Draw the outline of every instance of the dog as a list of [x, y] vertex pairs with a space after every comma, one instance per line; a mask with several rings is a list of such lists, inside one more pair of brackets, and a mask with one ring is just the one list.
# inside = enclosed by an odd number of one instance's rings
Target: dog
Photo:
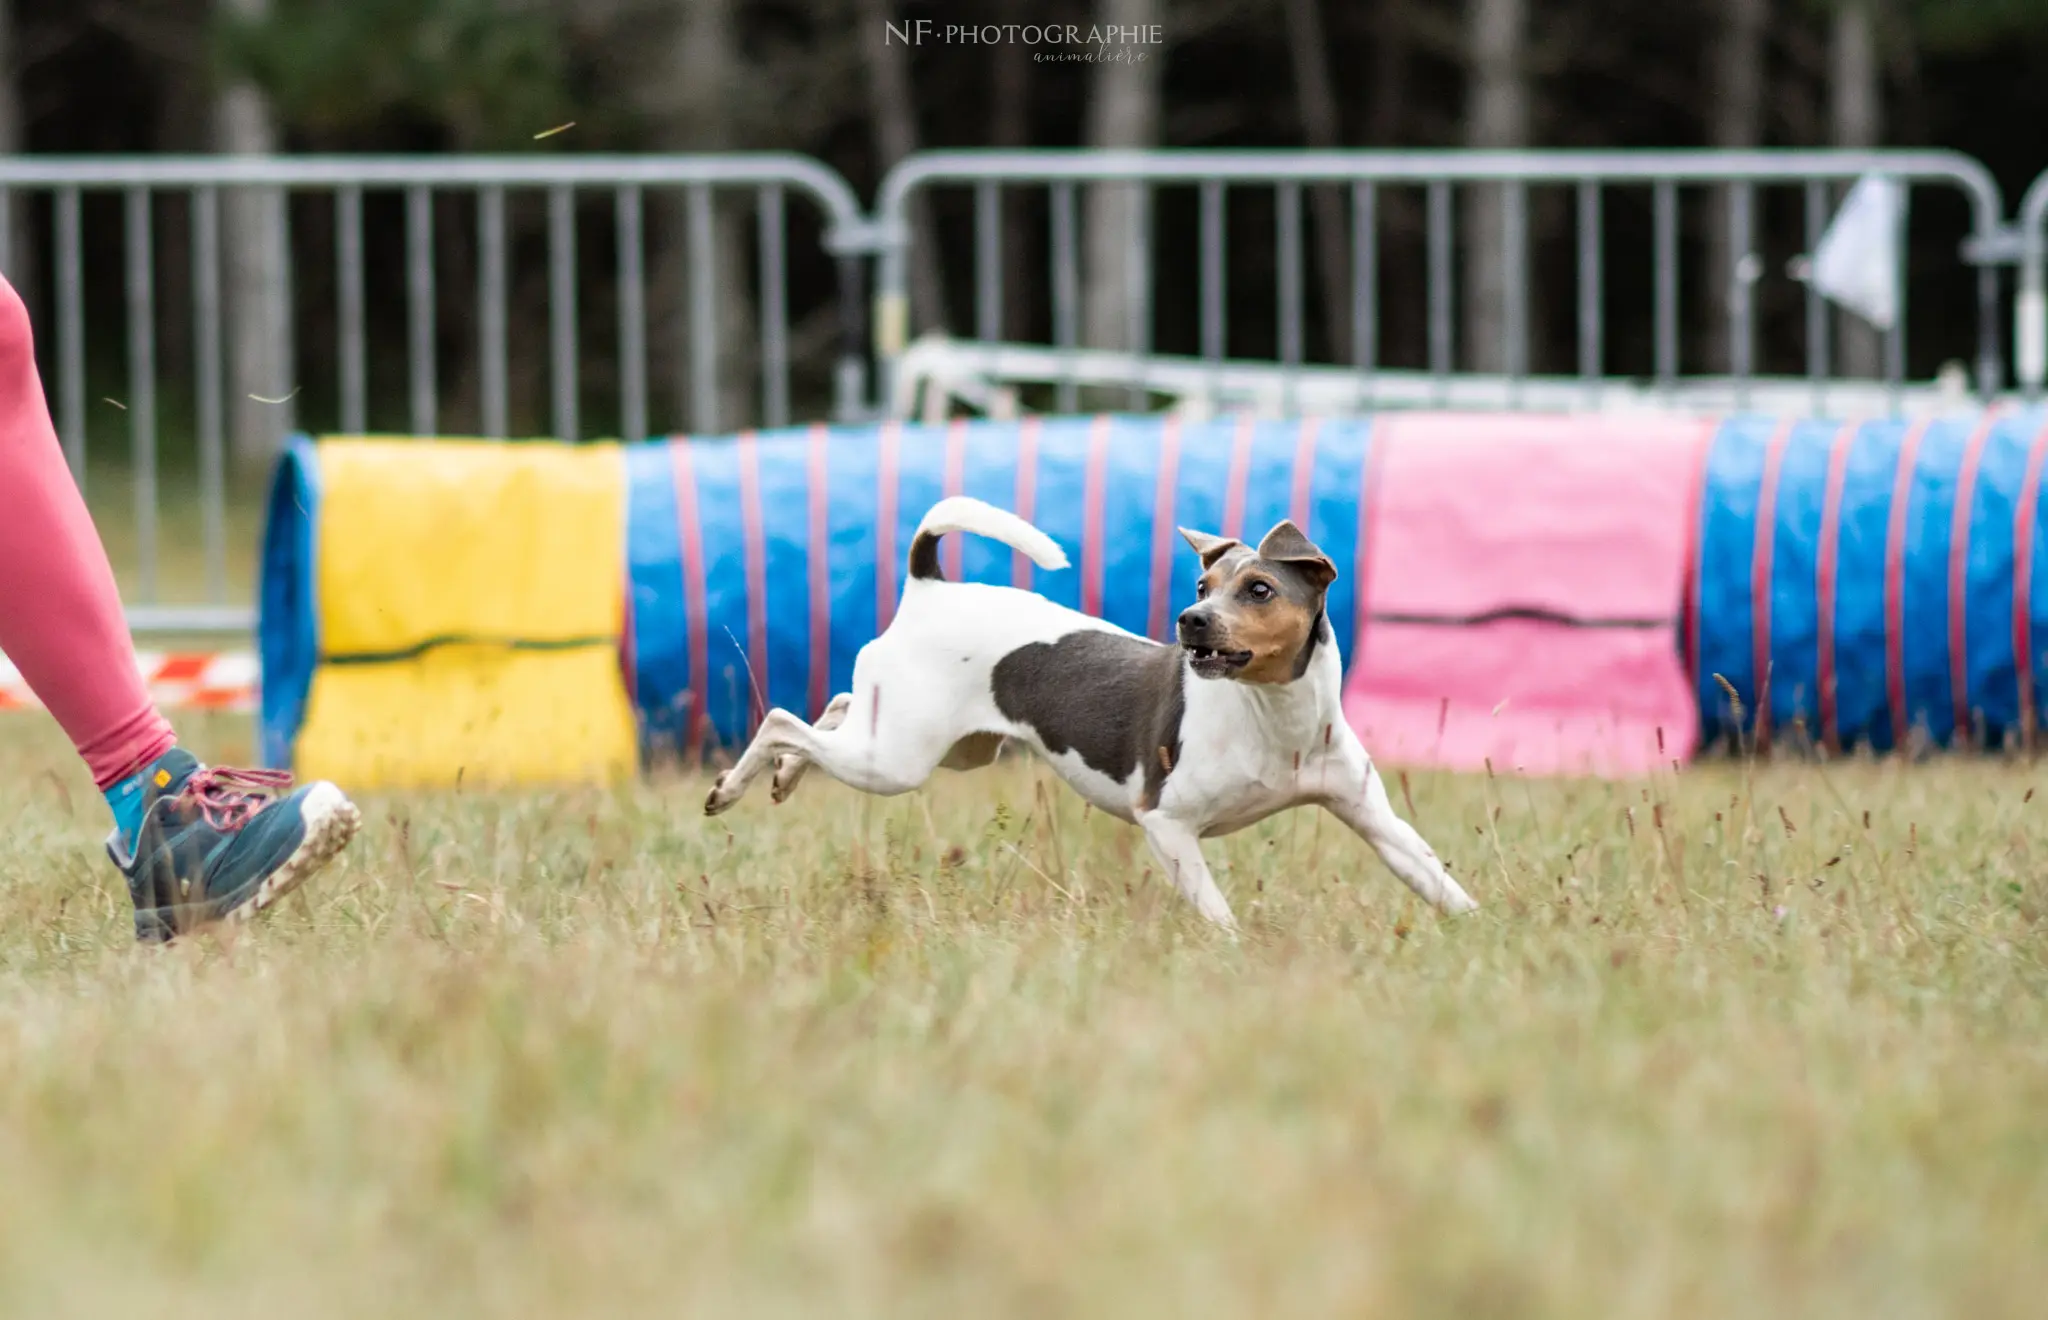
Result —
[[930, 508], [912, 539], [902, 602], [888, 628], [857, 655], [851, 692], [835, 696], [814, 726], [780, 708], [770, 710], [739, 761], [717, 778], [704, 804], [707, 816], [730, 809], [771, 765], [773, 801], [786, 801], [810, 764], [868, 794], [895, 795], [920, 787], [936, 768], [971, 769], [990, 763], [1006, 741], [1028, 746], [1094, 807], [1141, 828], [1162, 869], [1202, 916], [1234, 933], [1236, 920], [1205, 862], [1198, 841], [1238, 831], [1291, 806], [1320, 805], [1361, 836], [1414, 892], [1445, 913], [1477, 908], [1420, 835], [1394, 812], [1379, 773], [1340, 711], [1340, 657], [1324, 603], [1336, 566], [1290, 521], [1279, 522], [1253, 549], [1238, 540], [1179, 529], [1201, 562], [1196, 602], [1177, 617], [1177, 643], [1157, 643], [1017, 588], [948, 581], [941, 572], [938, 545], [946, 533], [974, 533], [1011, 546], [1048, 571], [1069, 566], [1058, 544], [1024, 519], [975, 499], [951, 496]]

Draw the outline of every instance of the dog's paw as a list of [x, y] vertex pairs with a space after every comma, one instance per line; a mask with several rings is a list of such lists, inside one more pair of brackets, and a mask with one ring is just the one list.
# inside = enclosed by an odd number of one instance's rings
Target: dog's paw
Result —
[[717, 815], [732, 805], [737, 795], [727, 795], [726, 791], [730, 775], [729, 771], [719, 775], [707, 796], [704, 805], [704, 815], [709, 816]]

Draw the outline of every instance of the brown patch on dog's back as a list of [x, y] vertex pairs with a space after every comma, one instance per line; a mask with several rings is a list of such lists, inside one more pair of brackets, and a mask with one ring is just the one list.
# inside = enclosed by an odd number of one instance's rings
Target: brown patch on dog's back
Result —
[[1006, 718], [1034, 729], [1047, 750], [1056, 755], [1072, 751], [1092, 770], [1120, 782], [1128, 781], [1134, 770], [1144, 770], [1140, 809], [1156, 807], [1161, 789], [1180, 753], [1180, 725], [1184, 710], [1182, 649], [1118, 633], [1085, 628], [1052, 641], [1025, 644], [998, 660], [990, 676], [995, 703]]

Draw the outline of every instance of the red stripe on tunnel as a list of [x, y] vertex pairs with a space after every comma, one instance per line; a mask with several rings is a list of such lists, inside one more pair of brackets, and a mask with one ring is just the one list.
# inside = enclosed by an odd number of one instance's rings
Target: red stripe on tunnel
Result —
[[[1034, 516], [1038, 434], [1040, 423], [1036, 417], [1024, 421], [1019, 427], [1014, 510], [1025, 522], [1031, 522]], [[1026, 591], [1031, 588], [1034, 563], [1021, 551], [1013, 551], [1013, 586]]]
[[1771, 733], [1771, 586], [1775, 532], [1775, 505], [1784, 451], [1794, 424], [1789, 420], [1782, 422], [1768, 443], [1759, 488], [1751, 570], [1752, 640], [1755, 745], [1760, 750], [1768, 749]]
[[1177, 536], [1174, 512], [1180, 453], [1180, 425], [1177, 418], [1169, 416], [1162, 424], [1159, 462], [1153, 510], [1153, 539], [1147, 635], [1158, 641], [1170, 641], [1169, 623], [1173, 543]]
[[2035, 704], [2033, 644], [2031, 634], [2031, 575], [2038, 500], [2044, 457], [2048, 457], [2048, 425], [2044, 425], [2032, 442], [2014, 516], [2013, 645], [2023, 747], [2031, 753], [2037, 724]]
[[1893, 747], [1902, 749], [1906, 743], [1907, 719], [1904, 668], [1904, 568], [1907, 508], [1917, 461], [1917, 451], [1927, 423], [1923, 421], [1914, 423], [1904, 436], [1898, 457], [1888, 521], [1885, 555], [1885, 610], [1887, 699], [1890, 716]]
[[[944, 496], [949, 497], [964, 494], [964, 473], [966, 450], [967, 423], [965, 418], [955, 418], [949, 426], [945, 443]], [[941, 548], [942, 571], [948, 579], [957, 582], [963, 580], [963, 537], [956, 533]]]
[[877, 594], [876, 635], [885, 631], [893, 617], [899, 586], [897, 578], [897, 552], [895, 544], [899, 482], [900, 423], [892, 421], [883, 425], [879, 438], [877, 514], [876, 523], [876, 580]]
[[1227, 483], [1223, 525], [1220, 534], [1227, 539], [1242, 539], [1250, 464], [1256, 423], [1252, 415], [1246, 414], [1240, 419], [1234, 438]]
[[1948, 627], [1955, 742], [1966, 747], [1974, 742], [1968, 690], [1968, 652], [1966, 623], [1968, 558], [1972, 501], [1983, 450], [1996, 416], [1988, 409], [1967, 442], [1961, 464], [1950, 530]]
[[766, 713], [768, 704], [768, 665], [766, 548], [760, 488], [759, 457], [756, 433], [743, 430], [736, 439], [741, 503], [742, 541], [747, 597], [748, 639], [746, 661], [753, 698], [752, 732]]
[[1091, 425], [1084, 491], [1081, 600], [1082, 612], [1094, 617], [1102, 617], [1104, 580], [1104, 505], [1110, 419], [1106, 416], [1097, 416]]
[[685, 438], [672, 445], [680, 563], [682, 571], [686, 627], [686, 641], [690, 686], [690, 709], [686, 723], [685, 754], [692, 760], [702, 753], [708, 690], [708, 629], [706, 571], [696, 486], [691, 461], [691, 440]]
[[1835, 642], [1835, 619], [1841, 503], [1849, 454], [1862, 423], [1850, 421], [1839, 430], [1830, 448], [1816, 565], [1818, 701], [1824, 742], [1830, 751], [1840, 751]]
[[1312, 492], [1316, 452], [1316, 440], [1321, 420], [1310, 416], [1299, 423], [1294, 461], [1289, 515], [1303, 535], [1313, 540], [1314, 534], [1311, 525]]

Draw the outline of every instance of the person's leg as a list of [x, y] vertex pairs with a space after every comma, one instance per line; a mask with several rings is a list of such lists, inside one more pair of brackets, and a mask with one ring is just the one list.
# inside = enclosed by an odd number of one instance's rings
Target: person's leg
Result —
[[0, 276], [0, 647], [72, 740], [101, 790], [112, 788], [167, 751], [175, 740], [170, 726], [156, 708], [139, 673], [112, 570], [59, 446], [37, 372], [27, 311], [16, 291]]
[[107, 799], [116, 823], [107, 851], [128, 879], [139, 938], [163, 940], [205, 921], [246, 916], [268, 905], [344, 848], [359, 822], [356, 810], [332, 784], [318, 783], [281, 797], [288, 775], [206, 768], [180, 747], [139, 674], [111, 566], [61, 452], [36, 368], [28, 312], [14, 288], [0, 275], [0, 647], [70, 737]]

